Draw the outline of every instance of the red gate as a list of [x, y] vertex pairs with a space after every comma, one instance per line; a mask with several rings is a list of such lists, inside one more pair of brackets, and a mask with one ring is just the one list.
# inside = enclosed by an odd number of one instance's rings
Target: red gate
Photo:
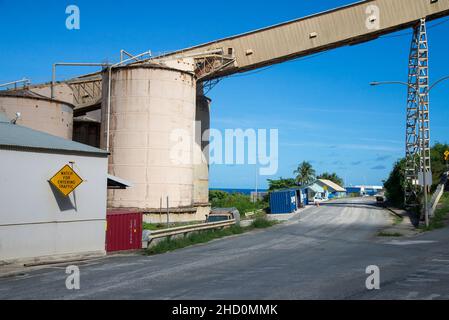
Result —
[[111, 252], [131, 250], [137, 250], [142, 248], [142, 214], [130, 211], [122, 210], [110, 210], [107, 214], [106, 248], [106, 252]]

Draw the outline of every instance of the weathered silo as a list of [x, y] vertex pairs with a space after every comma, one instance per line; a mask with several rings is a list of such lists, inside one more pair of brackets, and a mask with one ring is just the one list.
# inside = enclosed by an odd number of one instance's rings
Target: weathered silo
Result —
[[[108, 103], [109, 71], [103, 72], [102, 134], [101, 141], [102, 148], [106, 148], [108, 144], [111, 155], [109, 159], [109, 172], [133, 183], [133, 187], [126, 190], [110, 190], [107, 204], [112, 208], [134, 208], [147, 212], [159, 212], [161, 200], [166, 207], [166, 197], [169, 197], [170, 208], [178, 210], [171, 220], [194, 220], [196, 215], [194, 204], [194, 171], [193, 154], [196, 99], [196, 80], [193, 72], [186, 71], [155, 65], [140, 65], [120, 67], [112, 69], [110, 107]], [[185, 217], [180, 217], [182, 212]]]
[[195, 162], [194, 169], [194, 202], [197, 207], [204, 208], [206, 214], [208, 214], [210, 209], [209, 200], [209, 141], [210, 119], [210, 106], [211, 100], [202, 94], [202, 89], [197, 97], [196, 104], [195, 140], [194, 157]]
[[0, 91], [0, 112], [4, 112], [8, 117], [12, 119], [16, 118], [16, 113], [20, 113], [20, 117], [17, 121], [17, 124], [67, 139], [72, 140], [73, 124], [73, 110], [74, 106], [66, 102], [51, 99], [42, 95], [26, 90], [20, 90], [18, 91]]

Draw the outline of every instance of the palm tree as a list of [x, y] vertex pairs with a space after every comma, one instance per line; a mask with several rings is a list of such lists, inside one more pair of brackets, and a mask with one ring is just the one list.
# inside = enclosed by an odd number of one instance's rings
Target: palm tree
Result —
[[311, 183], [314, 181], [316, 172], [315, 171], [310, 163], [306, 161], [303, 161], [294, 172], [296, 176], [296, 182], [300, 185], [306, 185]]

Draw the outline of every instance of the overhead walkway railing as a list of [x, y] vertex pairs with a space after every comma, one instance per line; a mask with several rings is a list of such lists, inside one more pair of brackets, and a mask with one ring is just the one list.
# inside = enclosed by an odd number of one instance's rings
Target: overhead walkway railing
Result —
[[[25, 88], [30, 85], [31, 81], [28, 79], [24, 78], [24, 79], [19, 80], [2, 84], [0, 84], [0, 90], [3, 88], [10, 89], [14, 88], [14, 90]], [[20, 86], [18, 85], [21, 84]]]

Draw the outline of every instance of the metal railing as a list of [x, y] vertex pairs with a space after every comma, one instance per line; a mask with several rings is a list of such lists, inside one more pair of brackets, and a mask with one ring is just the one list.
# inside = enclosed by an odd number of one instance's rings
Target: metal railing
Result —
[[156, 239], [167, 238], [174, 236], [181, 235], [187, 235], [188, 233], [201, 231], [210, 230], [232, 226], [236, 224], [236, 220], [234, 219], [232, 220], [222, 221], [220, 222], [206, 223], [179, 227], [152, 231], [151, 232], [147, 239], [143, 239], [144, 242], [147, 242], [148, 247], [152, 242], [152, 241]]
[[24, 78], [24, 79], [19, 80], [2, 84], [0, 84], [0, 88], [7, 88], [11, 86], [14, 86], [14, 90], [17, 90], [18, 88], [18, 84], [23, 83], [22, 87], [24, 88], [30, 85], [31, 81], [28, 79]]
[[432, 217], [433, 217], [436, 209], [440, 201], [445, 189], [446, 184], [448, 180], [449, 172], [447, 172], [442, 179], [431, 199], [429, 207], [430, 215]]

